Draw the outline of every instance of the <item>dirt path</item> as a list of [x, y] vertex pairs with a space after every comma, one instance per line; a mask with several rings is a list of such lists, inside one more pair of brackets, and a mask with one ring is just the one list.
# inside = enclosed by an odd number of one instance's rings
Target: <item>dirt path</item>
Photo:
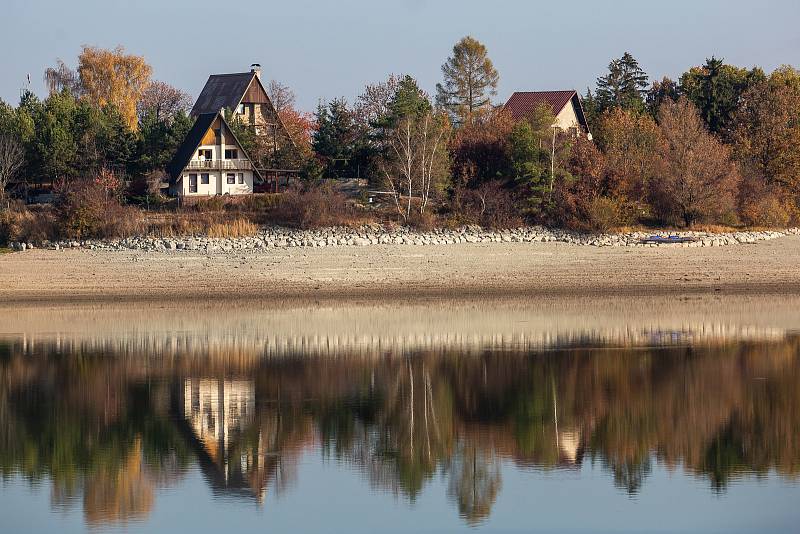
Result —
[[315, 249], [299, 248], [229, 254], [115, 252], [34, 250], [22, 253], [0, 255], [0, 302], [87, 300], [191, 299], [201, 297], [224, 298], [378, 298], [397, 297], [537, 294], [542, 295], [707, 293], [711, 292], [800, 294], [800, 237], [792, 236], [756, 244], [706, 248], [600, 248], [553, 243], [496, 243], [422, 247], [396, 245]]

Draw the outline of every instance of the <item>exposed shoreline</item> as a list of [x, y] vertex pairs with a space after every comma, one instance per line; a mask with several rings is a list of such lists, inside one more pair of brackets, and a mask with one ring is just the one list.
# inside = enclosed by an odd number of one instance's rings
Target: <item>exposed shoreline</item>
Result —
[[589, 247], [558, 243], [473, 243], [444, 246], [376, 245], [360, 247], [313, 248], [308, 247], [211, 253], [190, 251], [166, 252], [72, 250], [35, 250], [0, 256], [0, 303], [8, 305], [80, 302], [238, 300], [274, 302], [289, 299], [312, 301], [376, 301], [386, 302], [478, 298], [558, 298], [572, 296], [628, 296], [647, 295], [692, 296], [712, 294], [753, 295], [800, 295], [800, 236], [791, 236], [750, 244], [702, 248], [658, 247]]

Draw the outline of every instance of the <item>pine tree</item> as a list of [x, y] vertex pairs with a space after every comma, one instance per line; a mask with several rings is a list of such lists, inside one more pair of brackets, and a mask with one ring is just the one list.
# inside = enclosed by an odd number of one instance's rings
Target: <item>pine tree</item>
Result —
[[454, 122], [459, 123], [472, 123], [477, 113], [490, 106], [492, 96], [496, 95], [496, 90], [499, 79], [499, 75], [492, 62], [488, 57], [486, 47], [474, 38], [467, 36], [460, 40], [453, 48], [453, 54], [442, 67], [444, 78], [444, 84], [437, 84], [437, 104], [448, 110]]
[[598, 78], [596, 96], [598, 112], [602, 112], [609, 109], [618, 108], [639, 112], [644, 110], [644, 96], [648, 83], [648, 77], [640, 67], [636, 59], [627, 51], [620, 59], [612, 60], [608, 68], [609, 74]]

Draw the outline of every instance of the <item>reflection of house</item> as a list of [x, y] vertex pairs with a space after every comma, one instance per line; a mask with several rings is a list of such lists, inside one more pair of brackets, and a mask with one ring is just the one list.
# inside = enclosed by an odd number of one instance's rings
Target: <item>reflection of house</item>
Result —
[[511, 96], [504, 107], [511, 115], [514, 120], [519, 121], [531, 116], [538, 107], [545, 106], [551, 110], [555, 119], [553, 126], [576, 134], [586, 134], [588, 138], [592, 138], [579, 96], [575, 90], [562, 91], [515, 92]]
[[170, 180], [170, 193], [177, 196], [241, 195], [253, 192], [255, 179], [261, 176], [220, 112], [199, 115], [167, 169]]
[[199, 450], [201, 463], [213, 486], [220, 491], [252, 496], [262, 503], [265, 496], [268, 482], [277, 468], [277, 457], [270, 450], [255, 417], [255, 393], [253, 381], [244, 380], [187, 379], [183, 383], [182, 415]]

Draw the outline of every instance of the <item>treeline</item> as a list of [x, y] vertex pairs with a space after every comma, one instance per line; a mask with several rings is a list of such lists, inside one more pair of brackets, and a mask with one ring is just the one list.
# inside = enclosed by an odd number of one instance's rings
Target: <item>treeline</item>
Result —
[[[352, 104], [341, 98], [321, 103], [313, 115], [296, 110], [291, 89], [273, 80], [267, 88], [280, 119], [300, 150], [287, 162], [237, 125], [246, 150], [266, 168], [299, 167], [303, 180], [290, 199], [293, 206], [312, 205], [327, 216], [321, 219], [299, 209], [295, 224], [308, 225], [353, 220], [352, 210], [342, 214], [343, 197], [318, 190], [323, 179], [360, 177], [383, 194], [367, 209], [362, 203], [358, 217], [420, 225], [482, 224], [488, 226], [512, 226], [530, 222], [588, 231], [604, 231], [629, 225], [690, 226], [700, 223], [733, 226], [783, 226], [800, 221], [800, 73], [788, 65], [768, 74], [759, 68], [745, 69], [712, 58], [682, 74], [677, 81], [665, 78], [651, 82], [630, 53], [612, 61], [593, 89], [584, 94], [583, 105], [593, 139], [553, 129], [553, 109], [544, 105], [520, 121], [513, 120], [496, 99], [499, 76], [484, 45], [469, 36], [458, 42], [442, 67], [442, 80], [431, 97], [409, 76], [392, 76], [384, 82], [368, 85]], [[148, 208], [163, 205], [164, 169], [192, 124], [187, 114], [192, 101], [188, 93], [151, 79], [152, 70], [143, 58], [123, 51], [85, 47], [74, 71], [61, 62], [44, 73], [50, 93], [43, 101], [26, 91], [16, 107], [0, 102], [0, 194], [21, 198], [46, 190], [54, 192], [58, 211], [54, 226], [65, 236], [100, 236], [120, 232], [101, 227], [107, 211], [123, 213], [133, 203]], [[263, 222], [268, 213], [248, 214], [252, 222]], [[30, 216], [18, 207], [16, 222]], [[0, 234], [26, 234], [20, 230], [1, 230]], [[94, 206], [75, 215], [79, 206]], [[330, 198], [330, 206], [318, 203]]]
[[493, 99], [499, 78], [482, 44], [468, 37], [459, 42], [442, 68], [444, 83], [438, 85], [435, 100], [424, 93], [410, 76], [393, 77], [381, 84], [367, 86], [352, 106], [341, 98], [318, 107], [312, 145], [323, 176], [362, 176], [387, 187], [404, 221], [424, 217], [427, 209], [454, 221], [503, 226], [527, 221], [597, 232], [634, 224], [691, 226], [697, 223], [760, 226], [783, 226], [800, 220], [800, 73], [787, 65], [768, 75], [762, 70], [738, 68], [713, 57], [703, 65], [689, 69], [677, 82], [667, 78], [652, 82], [629, 53], [609, 63], [608, 71], [582, 99], [593, 140], [553, 129], [553, 109], [542, 105], [522, 121], [515, 121]]

